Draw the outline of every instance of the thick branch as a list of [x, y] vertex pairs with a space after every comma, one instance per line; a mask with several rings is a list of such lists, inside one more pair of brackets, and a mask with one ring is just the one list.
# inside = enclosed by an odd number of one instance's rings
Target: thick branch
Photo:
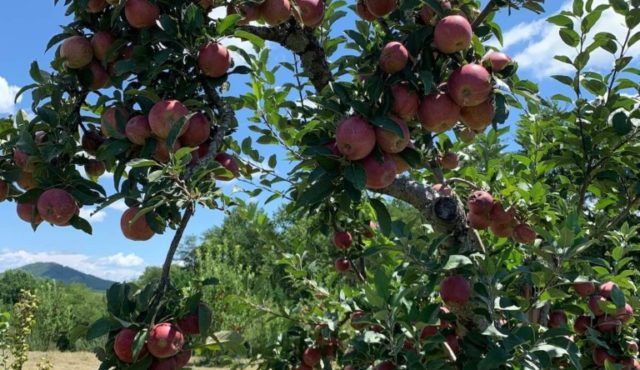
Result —
[[258, 36], [263, 39], [277, 43], [296, 54], [300, 57], [304, 70], [312, 84], [319, 93], [331, 80], [332, 76], [323, 47], [313, 33], [312, 29], [300, 27], [296, 21], [292, 18], [288, 22], [276, 27], [268, 27], [246, 26], [242, 27], [243, 30]]

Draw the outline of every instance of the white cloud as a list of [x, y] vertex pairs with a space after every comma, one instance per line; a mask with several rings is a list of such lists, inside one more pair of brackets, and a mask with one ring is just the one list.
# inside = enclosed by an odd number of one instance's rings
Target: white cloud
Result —
[[[558, 61], [552, 58], [556, 55], [566, 55], [572, 58], [576, 56], [578, 52], [576, 48], [569, 47], [560, 39], [558, 27], [545, 21], [549, 15], [545, 15], [545, 19], [538, 19], [531, 22], [518, 24], [504, 33], [504, 41], [503, 50], [511, 51], [519, 65], [520, 70], [532, 73], [538, 79], [554, 74], [567, 72], [573, 69], [570, 65]], [[604, 12], [596, 25], [589, 33], [590, 38], [598, 32], [608, 32], [617, 36], [619, 40], [623, 40], [626, 32], [624, 24], [624, 17], [609, 9]], [[604, 72], [609, 70], [613, 67], [614, 56], [601, 49], [598, 49], [591, 54], [591, 58], [587, 68]], [[627, 55], [636, 57], [640, 55], [640, 42], [629, 49]], [[568, 9], [571, 5], [571, 1], [566, 1], [560, 9]], [[604, 0], [595, 0], [593, 7], [606, 2]]]
[[29, 264], [39, 262], [52, 262], [73, 268], [79, 271], [105, 279], [116, 281], [130, 281], [140, 276], [143, 271], [144, 260], [135, 254], [126, 255], [119, 253], [115, 255], [104, 257], [93, 257], [82, 254], [63, 253], [53, 252], [31, 252], [23, 250], [14, 251], [5, 249], [0, 251], [0, 272], [6, 270], [23, 266]]
[[[9, 85], [8, 81], [4, 78], [0, 76], [0, 113], [14, 113], [15, 109], [15, 105], [14, 101], [17, 93], [21, 88], [17, 86]], [[21, 96], [18, 100], [18, 102], [21, 101]]]
[[94, 211], [93, 209], [82, 208], [80, 211], [80, 217], [88, 220], [93, 223], [93, 222], [97, 223], [102, 222], [104, 221], [107, 215], [106, 212], [102, 211], [98, 211], [98, 212], [92, 215]]

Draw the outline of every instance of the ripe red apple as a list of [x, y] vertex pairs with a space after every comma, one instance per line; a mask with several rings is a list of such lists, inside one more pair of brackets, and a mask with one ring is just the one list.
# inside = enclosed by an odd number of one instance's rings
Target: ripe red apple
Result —
[[415, 118], [418, 110], [419, 102], [418, 96], [416, 92], [408, 89], [406, 84], [398, 83], [391, 86], [391, 91], [393, 98], [393, 112], [405, 121], [409, 121]]
[[305, 364], [311, 367], [317, 366], [316, 365], [320, 362], [322, 355], [321, 356], [321, 351], [317, 348], [309, 347], [304, 350], [302, 355], [302, 359]]
[[486, 214], [478, 214], [472, 212], [468, 214], [468, 218], [470, 227], [477, 230], [485, 230], [491, 226], [492, 225], [491, 221]]
[[459, 140], [465, 143], [470, 143], [474, 141], [476, 135], [477, 135], [475, 131], [468, 127], [463, 128], [456, 131], [456, 135], [458, 139]]
[[91, 177], [99, 177], [103, 175], [105, 173], [106, 169], [105, 163], [103, 161], [92, 159], [91, 159], [85, 164], [84, 168], [86, 173]]
[[586, 333], [588, 328], [591, 327], [591, 318], [588, 316], [582, 315], [577, 318], [576, 319], [574, 323], [574, 330], [577, 334], [582, 335]]
[[60, 56], [65, 60], [64, 64], [67, 68], [76, 69], [82, 68], [88, 65], [93, 59], [93, 50], [90, 42], [84, 36], [71, 36], [63, 41], [60, 50]]
[[109, 50], [115, 42], [115, 37], [111, 33], [104, 31], [100, 31], [95, 33], [91, 40], [91, 44], [93, 49], [93, 53], [96, 59], [101, 62], [108, 61], [106, 62], [111, 62], [115, 61], [117, 57], [117, 53], [113, 53], [107, 60], [107, 54]]
[[149, 336], [147, 340], [147, 346], [150, 353], [157, 358], [163, 359], [171, 357], [177, 354], [182, 348], [184, 344], [184, 337], [182, 332], [174, 325], [170, 323], [161, 323], [154, 326], [149, 333]]
[[276, 26], [281, 24], [288, 20], [290, 15], [291, 7], [289, 0], [265, 0], [260, 6], [260, 13], [265, 22], [272, 26]]
[[155, 232], [149, 226], [144, 215], [138, 218], [135, 222], [131, 223], [141, 209], [132, 207], [123, 213], [120, 224], [123, 235], [128, 239], [135, 241], [145, 241], [151, 239]]
[[[115, 338], [114, 345], [114, 351], [118, 359], [123, 362], [129, 364], [134, 362], [133, 357], [134, 355], [133, 350], [135, 337], [139, 331], [131, 328], [124, 328], [118, 332]], [[147, 354], [146, 345], [143, 346], [137, 358], [137, 359], [141, 359]]]
[[101, 120], [101, 129], [104, 136], [108, 138], [115, 138], [120, 139], [125, 137], [125, 126], [121, 127], [118, 123], [119, 121], [123, 122], [127, 122], [129, 118], [129, 114], [127, 110], [123, 107], [110, 107], [104, 111]]
[[458, 157], [455, 153], [451, 152], [446, 152], [440, 159], [440, 163], [443, 169], [448, 170], [452, 170], [458, 167], [459, 165], [459, 161]]
[[624, 323], [630, 320], [633, 316], [633, 309], [631, 305], [625, 302], [625, 306], [621, 308], [617, 309], [615, 316], [618, 320], [620, 320]]
[[176, 152], [181, 146], [179, 141], [176, 141], [172, 150], [170, 151], [166, 144], [166, 141], [162, 140], [155, 140], [155, 147], [153, 155], [153, 158], [157, 161], [161, 163], [168, 163], [170, 159], [170, 154]]
[[362, 160], [362, 165], [366, 173], [367, 178], [366, 185], [368, 189], [380, 189], [389, 186], [395, 180], [397, 171], [396, 164], [388, 154], [384, 153], [380, 161], [373, 155], [371, 155]]
[[556, 311], [552, 311], [549, 315], [548, 322], [548, 326], [551, 328], [558, 328], [563, 327], [567, 325], [567, 317], [564, 311], [560, 310], [554, 310]]
[[474, 191], [469, 195], [468, 202], [468, 206], [471, 213], [486, 215], [488, 215], [493, 207], [493, 197], [488, 192], [484, 191]]
[[367, 327], [367, 323], [363, 322], [362, 321], [366, 315], [365, 311], [360, 310], [356, 310], [351, 313], [350, 318], [350, 322], [352, 327], [356, 330], [361, 330]]
[[[317, 27], [322, 24], [324, 17], [324, 5], [325, 5], [323, 0], [296, 0], [297, 8], [292, 9], [302, 21], [305, 26], [313, 28]], [[299, 15], [298, 13], [299, 8]]]
[[1, 202], [7, 199], [9, 192], [9, 186], [6, 182], [0, 181], [0, 202]]
[[348, 259], [343, 257], [341, 257], [335, 260], [335, 267], [337, 272], [343, 273], [349, 271], [351, 267], [350, 263]]
[[376, 140], [381, 150], [387, 153], [398, 153], [404, 150], [410, 142], [410, 132], [405, 122], [399, 118], [391, 117], [394, 120], [403, 132], [403, 138], [393, 131], [388, 130], [384, 128], [378, 127], [375, 128], [376, 134]]
[[125, 16], [131, 27], [139, 29], [153, 27], [160, 16], [160, 8], [155, 4], [147, 0], [126, 0], [125, 9]]
[[434, 32], [434, 42], [437, 49], [443, 53], [450, 54], [467, 49], [471, 44], [473, 33], [471, 25], [467, 19], [460, 15], [451, 15], [443, 18], [436, 25]]
[[418, 117], [424, 129], [430, 132], [441, 133], [449, 129], [453, 128], [460, 118], [460, 107], [446, 94], [437, 93], [425, 96], [421, 101], [418, 112]]
[[190, 349], [183, 349], [181, 352], [176, 355], [175, 359], [176, 365], [176, 369], [180, 369], [186, 366], [189, 362], [192, 356], [192, 350]]
[[198, 58], [198, 65], [204, 75], [215, 78], [220, 77], [226, 74], [231, 65], [231, 56], [227, 48], [221, 44], [214, 42], [209, 42], [200, 47]]
[[616, 361], [614, 357], [608, 353], [606, 349], [601, 347], [597, 347], [593, 350], [592, 357], [592, 358], [594, 362], [597, 366], [602, 367], [604, 366], [606, 361], [609, 361], [613, 365]]
[[383, 17], [392, 12], [397, 8], [396, 0], [365, 0], [366, 5], [369, 12], [373, 15], [377, 17]]
[[[261, 16], [260, 12], [260, 8], [257, 6], [253, 6], [249, 4], [229, 4], [227, 7], [227, 15], [235, 14], [239, 13], [242, 17], [237, 24], [241, 25], [245, 25], [250, 23], [250, 22], [259, 20]], [[211, 3], [211, 8], [213, 5]], [[206, 1], [212, 1], [208, 0]]]
[[483, 66], [476, 64], [467, 64], [454, 71], [450, 76], [447, 83], [449, 96], [460, 106], [463, 107], [476, 106], [486, 101], [489, 97], [492, 90], [491, 77], [489, 73]]
[[432, 185], [432, 188], [434, 191], [442, 196], [451, 196], [453, 192], [453, 189], [449, 186], [440, 183]]
[[470, 129], [481, 132], [485, 130], [492, 122], [495, 114], [495, 109], [492, 100], [488, 99], [476, 106], [463, 107], [460, 111], [460, 117], [462, 122]]
[[[404, 69], [408, 62], [409, 58], [409, 53], [405, 46], [401, 42], [393, 41], [386, 44], [382, 49], [379, 61], [380, 68], [385, 72], [389, 74], [394, 74]], [[382, 1], [391, 1], [389, 0], [379, 0]]]
[[23, 171], [28, 172], [32, 172], [33, 168], [29, 163], [29, 155], [25, 152], [18, 148], [15, 148], [14, 151], [13, 155], [13, 159], [17, 167], [20, 167]]
[[614, 288], [618, 287], [617, 286], [616, 284], [610, 281], [602, 284], [599, 286], [600, 295], [608, 299], [611, 298], [611, 294]]
[[346, 159], [353, 161], [362, 159], [369, 155], [375, 146], [376, 140], [376, 132], [372, 125], [363, 118], [359, 116], [352, 116], [343, 120], [338, 126], [336, 130], [336, 143], [340, 152], [344, 155]]
[[149, 366], [149, 370], [176, 370], [178, 369], [177, 365], [176, 358], [167, 358], [165, 359], [154, 359], [150, 367]]
[[581, 297], [585, 298], [595, 293], [595, 284], [592, 282], [574, 282], [573, 286], [577, 294]]
[[595, 316], [599, 316], [604, 314], [604, 312], [600, 306], [601, 303], [606, 305], [607, 299], [599, 295], [594, 295], [589, 299], [588, 304], [589, 307], [591, 311]]
[[597, 330], [603, 333], [613, 333], [617, 332], [620, 327], [622, 326], [622, 322], [615, 317], [603, 315], [598, 318], [596, 326]]
[[[513, 225], [510, 223], [506, 223], [502, 224], [491, 221], [490, 228], [492, 233], [496, 236], [501, 238], [505, 238], [510, 237], [513, 233]], [[475, 216], [482, 217], [484, 216], [483, 215], [477, 215]], [[475, 214], [470, 214], [473, 215]]]
[[370, 12], [367, 7], [365, 0], [358, 0], [358, 2], [356, 6], [356, 12], [358, 16], [364, 20], [369, 21], [374, 21], [378, 18]]
[[17, 213], [19, 218], [24, 221], [31, 224], [38, 225], [42, 222], [42, 218], [40, 216], [37, 212], [37, 208], [35, 202], [26, 202], [24, 203], [17, 203]]
[[232, 174], [231, 176], [227, 175], [216, 175], [214, 179], [221, 181], [228, 181], [233, 179], [239, 176], [239, 168], [234, 156], [224, 153], [220, 153], [216, 155], [215, 160], [218, 162]]
[[99, 132], [91, 130], [84, 134], [81, 140], [81, 145], [84, 151], [90, 154], [95, 155], [98, 149], [102, 144], [105, 140], [104, 136]]
[[454, 354], [460, 353], [460, 349], [458, 337], [454, 334], [448, 334], [445, 339], [447, 343], [451, 349]]
[[437, 334], [439, 329], [438, 326], [432, 325], [427, 325], [421, 330], [420, 337], [421, 340], [434, 336]]
[[496, 201], [493, 205], [489, 214], [489, 217], [493, 223], [502, 224], [510, 223], [514, 222], [515, 218], [515, 211], [512, 207], [505, 211], [505, 210], [501, 202]]
[[400, 154], [393, 154], [393, 153], [388, 156], [395, 162], [396, 166], [396, 174], [401, 174], [411, 169], [411, 166], [404, 159]]
[[447, 277], [440, 282], [440, 295], [444, 303], [450, 306], [464, 306], [469, 300], [472, 292], [470, 284], [464, 277], [457, 275]]
[[106, 70], [96, 61], [92, 61], [89, 66], [89, 69], [91, 73], [91, 84], [89, 85], [89, 89], [95, 91], [109, 86], [111, 82], [110, 77]]
[[138, 115], [129, 119], [126, 126], [125, 131], [126, 136], [128, 140], [137, 145], [144, 145], [147, 139], [151, 137], [151, 129], [148, 120], [146, 116]]
[[535, 240], [537, 235], [533, 229], [529, 225], [525, 224], [520, 224], [514, 227], [513, 236], [514, 240], [520, 243], [525, 244], [532, 244]]
[[71, 194], [64, 190], [53, 188], [55, 189], [50, 189], [41, 194], [37, 202], [38, 213], [43, 220], [58, 226], [66, 226], [76, 213], [78, 210], [77, 202]]
[[[174, 100], [162, 100], [155, 104], [150, 110], [148, 118], [151, 130], [154, 135], [162, 139], [167, 139], [172, 128], [180, 119], [188, 115], [189, 111], [180, 101]], [[183, 134], [188, 129], [189, 123], [186, 122], [181, 131], [179, 136]]]
[[352, 246], [353, 240], [352, 236], [349, 232], [345, 231], [336, 231], [333, 237], [333, 242], [336, 247], [340, 249], [345, 250]]
[[640, 369], [640, 361], [636, 359], [632, 358], [626, 358], [622, 359], [619, 359], [618, 364], [621, 365], [623, 370], [636, 370]]
[[639, 352], [639, 346], [637, 342], [633, 341], [632, 341], [628, 343], [627, 347], [629, 352], [636, 354]]
[[21, 188], [25, 190], [29, 190], [35, 188], [36, 186], [36, 182], [31, 172], [28, 172], [22, 171], [19, 176], [16, 182]]
[[434, 10], [428, 5], [426, 4], [421, 7], [418, 14], [424, 24], [430, 24], [435, 14]]
[[211, 131], [210, 123], [207, 117], [202, 113], [197, 113], [190, 118], [187, 130], [184, 133], [180, 138], [180, 142], [182, 146], [189, 147], [199, 147], [203, 143], [208, 140], [210, 135]]
[[199, 322], [199, 318], [197, 314], [191, 314], [184, 317], [177, 322], [178, 326], [183, 333], [187, 335], [199, 335], [200, 333]]
[[503, 53], [494, 51], [489, 51], [481, 60], [482, 65], [489, 67], [494, 72], [501, 72], [512, 61], [510, 57]]
[[101, 12], [107, 7], [107, 3], [106, 0], [88, 0], [87, 5], [87, 12], [93, 14]]

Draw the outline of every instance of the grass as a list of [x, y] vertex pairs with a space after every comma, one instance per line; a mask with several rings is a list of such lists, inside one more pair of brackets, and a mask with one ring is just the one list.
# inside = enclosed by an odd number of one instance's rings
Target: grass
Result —
[[[94, 354], [87, 352], [29, 352], [29, 359], [22, 370], [38, 370], [37, 363], [42, 363], [48, 360], [53, 366], [53, 370], [91, 370], [99, 368], [99, 363]], [[226, 370], [229, 368], [192, 367], [193, 370]]]

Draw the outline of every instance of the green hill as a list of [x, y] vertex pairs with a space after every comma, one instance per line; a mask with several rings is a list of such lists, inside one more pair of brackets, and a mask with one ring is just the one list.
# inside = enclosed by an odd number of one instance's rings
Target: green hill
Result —
[[29, 272], [35, 276], [52, 279], [64, 283], [69, 284], [76, 283], [84, 285], [91, 289], [103, 291], [109, 288], [114, 282], [102, 279], [56, 263], [33, 263], [22, 267], [19, 269]]

